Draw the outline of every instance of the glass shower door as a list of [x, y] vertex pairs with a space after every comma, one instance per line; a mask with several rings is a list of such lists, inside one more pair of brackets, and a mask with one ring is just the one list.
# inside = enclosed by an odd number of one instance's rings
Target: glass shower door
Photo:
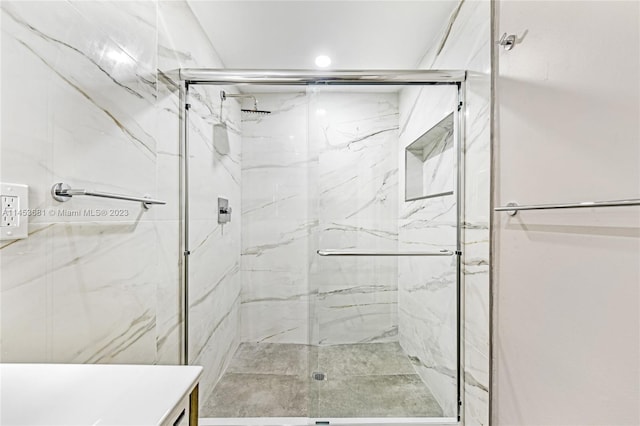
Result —
[[[406, 418], [457, 417], [457, 406], [457, 245], [458, 219], [455, 143], [413, 143], [457, 106], [455, 86], [294, 88], [235, 87], [194, 86], [189, 109], [191, 213], [189, 288], [189, 363], [205, 366], [201, 387], [201, 415], [216, 424], [244, 424], [246, 417], [259, 417], [264, 424], [303, 424], [309, 420], [377, 418], [386, 423], [402, 424]], [[419, 178], [423, 187], [440, 188], [433, 197], [405, 197], [405, 187]], [[256, 104], [229, 96], [221, 102], [220, 90], [256, 98], [263, 115], [240, 112]], [[231, 207], [231, 222], [219, 221], [220, 201]], [[409, 163], [421, 165], [419, 172], [404, 171]], [[418, 156], [422, 161], [407, 161], [407, 155]], [[452, 185], [454, 191], [440, 190]]]
[[[316, 190], [318, 222], [317, 246], [321, 251], [312, 264], [311, 285], [315, 293], [312, 339], [317, 351], [312, 378], [312, 416], [320, 420], [330, 418], [380, 418], [457, 417], [457, 265], [456, 261], [457, 221], [456, 191], [438, 197], [405, 201], [405, 148], [456, 106], [457, 93], [454, 87], [394, 88], [372, 89], [317, 89], [311, 94], [309, 112], [309, 142], [318, 157]], [[439, 169], [433, 161], [423, 167], [432, 180], [455, 188], [455, 162], [448, 161], [455, 148], [440, 146]], [[444, 101], [434, 106], [433, 96]], [[442, 254], [435, 256], [417, 256], [425, 253]]]
[[[213, 309], [203, 315], [218, 318], [225, 308], [229, 314], [206, 343], [206, 357], [196, 360], [205, 363], [210, 375], [202, 408], [203, 417], [214, 418], [217, 424], [247, 424], [245, 418], [261, 418], [260, 424], [300, 424], [309, 417], [309, 387], [313, 348], [309, 343], [310, 317], [309, 263], [312, 258], [317, 221], [313, 204], [316, 198], [309, 198], [307, 188], [312, 187], [311, 176], [318, 160], [309, 151], [307, 141], [308, 104], [304, 88], [246, 87], [216, 87], [227, 90], [226, 99], [214, 105], [214, 112], [223, 107], [222, 119], [216, 113], [208, 127], [213, 127], [212, 152], [197, 160], [210, 165], [205, 169], [218, 170], [220, 174], [216, 179], [206, 174], [192, 184], [206, 191], [217, 181], [216, 193], [208, 194], [208, 198], [227, 197], [232, 210], [230, 222], [214, 226], [214, 235], [234, 245], [216, 247], [221, 253], [221, 260], [210, 257], [197, 257], [200, 269], [225, 260], [231, 272], [227, 275], [220, 264], [217, 275], [210, 275], [207, 284], [212, 296]], [[197, 336], [200, 319], [192, 328], [192, 333]], [[228, 324], [234, 327], [229, 334], [222, 328]], [[262, 114], [251, 112], [257, 104]], [[300, 418], [304, 420], [276, 420], [279, 418]], [[200, 132], [206, 137], [212, 134], [211, 130]]]

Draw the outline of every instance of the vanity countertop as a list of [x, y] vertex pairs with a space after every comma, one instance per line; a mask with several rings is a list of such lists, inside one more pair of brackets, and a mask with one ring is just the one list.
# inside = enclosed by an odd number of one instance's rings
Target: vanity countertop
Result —
[[196, 366], [61, 364], [0, 364], [0, 424], [4, 426], [23, 425], [35, 426], [40, 425], [107, 425], [130, 426], [157, 425], [165, 423], [178, 403], [186, 398], [196, 385], [202, 372], [202, 367]]

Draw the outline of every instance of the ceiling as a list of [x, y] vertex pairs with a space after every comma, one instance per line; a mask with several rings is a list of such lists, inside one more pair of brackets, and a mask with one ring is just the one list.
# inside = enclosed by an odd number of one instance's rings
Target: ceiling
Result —
[[315, 69], [315, 56], [322, 54], [332, 57], [330, 69], [415, 69], [429, 47], [438, 41], [447, 24], [448, 19], [459, 0], [369, 1], [352, 0], [334, 1], [246, 1], [190, 0], [189, 4], [209, 37], [226, 68], [263, 69]]

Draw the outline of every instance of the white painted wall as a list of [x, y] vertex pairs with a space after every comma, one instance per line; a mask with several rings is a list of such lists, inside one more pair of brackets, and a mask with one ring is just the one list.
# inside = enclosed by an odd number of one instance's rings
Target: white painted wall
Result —
[[[494, 213], [494, 269], [493, 424], [499, 425], [537, 425], [640, 424], [640, 208], [636, 207], [522, 212], [512, 219], [503, 213]], [[495, 118], [495, 205], [516, 201], [522, 204], [548, 203], [640, 197], [640, 144], [639, 41], [640, 3], [636, 1], [569, 2], [501, 1], [496, 4], [496, 37], [505, 32], [526, 36], [511, 52], [497, 49], [496, 113]]]

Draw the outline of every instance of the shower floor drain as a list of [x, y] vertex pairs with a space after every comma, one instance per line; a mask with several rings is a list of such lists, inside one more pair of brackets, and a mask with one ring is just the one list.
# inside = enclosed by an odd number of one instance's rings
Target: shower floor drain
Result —
[[326, 373], [318, 372], [313, 372], [312, 375], [311, 375], [314, 380], [321, 381], [326, 380], [327, 378], [325, 374]]

